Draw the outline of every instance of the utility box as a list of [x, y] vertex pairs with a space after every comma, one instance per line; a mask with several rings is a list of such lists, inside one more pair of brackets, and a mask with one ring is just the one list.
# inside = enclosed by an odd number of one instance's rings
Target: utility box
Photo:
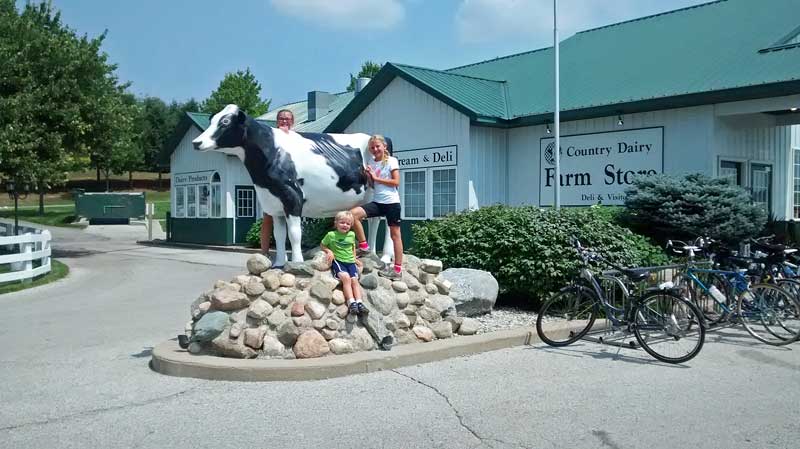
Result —
[[140, 218], [145, 216], [145, 196], [144, 192], [125, 193], [88, 193], [78, 192], [75, 197], [75, 205], [76, 215], [86, 218], [93, 224], [128, 224], [131, 218]]

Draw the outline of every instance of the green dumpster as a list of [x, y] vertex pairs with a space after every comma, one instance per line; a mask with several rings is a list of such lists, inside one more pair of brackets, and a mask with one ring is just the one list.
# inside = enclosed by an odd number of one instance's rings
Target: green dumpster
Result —
[[86, 218], [93, 224], [128, 224], [131, 218], [140, 218], [145, 216], [145, 195], [143, 192], [125, 193], [88, 193], [78, 192], [75, 199], [75, 205], [76, 215]]

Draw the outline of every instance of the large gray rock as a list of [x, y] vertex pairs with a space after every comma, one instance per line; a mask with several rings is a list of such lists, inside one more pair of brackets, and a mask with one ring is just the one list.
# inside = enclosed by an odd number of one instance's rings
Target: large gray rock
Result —
[[287, 273], [300, 276], [309, 277], [313, 276], [316, 270], [312, 261], [296, 262], [290, 262], [292, 261], [286, 263], [284, 270]]
[[242, 334], [238, 338], [232, 339], [227, 329], [225, 330], [214, 339], [211, 344], [213, 349], [217, 354], [225, 357], [240, 358], [253, 358], [257, 356], [257, 352], [244, 344], [244, 338]]
[[249, 305], [249, 300], [246, 294], [226, 288], [222, 288], [214, 291], [211, 296], [211, 304], [213, 309], [222, 311], [235, 310], [245, 307]]
[[465, 268], [448, 268], [439, 275], [452, 284], [449, 295], [454, 300], [456, 309], [460, 315], [475, 316], [491, 312], [497, 298], [499, 287], [495, 278], [489, 273], [485, 271]]
[[330, 348], [327, 341], [320, 333], [315, 330], [306, 330], [298, 337], [293, 347], [293, 351], [297, 359], [304, 358], [314, 358], [323, 356], [330, 352]]
[[271, 268], [271, 263], [268, 258], [261, 254], [255, 254], [248, 259], [246, 264], [249, 272], [252, 274], [257, 276]]
[[205, 342], [210, 341], [217, 337], [225, 328], [228, 325], [229, 317], [228, 313], [216, 311], [205, 314], [200, 319], [194, 326], [193, 339], [194, 341]]
[[393, 292], [385, 289], [376, 289], [368, 292], [368, 297], [371, 304], [383, 315], [388, 315], [397, 307]]
[[288, 347], [293, 347], [295, 343], [301, 332], [301, 330], [294, 324], [292, 320], [286, 320], [279, 325], [277, 329], [277, 337], [279, 341]]

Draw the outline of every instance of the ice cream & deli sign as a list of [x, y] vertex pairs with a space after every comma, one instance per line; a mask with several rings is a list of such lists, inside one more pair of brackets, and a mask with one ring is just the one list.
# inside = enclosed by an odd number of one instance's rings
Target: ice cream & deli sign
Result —
[[637, 175], [651, 175], [663, 172], [663, 127], [650, 128], [581, 135], [564, 136], [560, 137], [560, 150], [559, 155], [560, 175], [558, 181], [555, 176], [555, 138], [541, 138], [540, 143], [540, 205], [552, 205], [554, 201], [554, 188], [557, 181], [560, 187], [561, 205], [623, 204], [625, 197], [624, 191]]

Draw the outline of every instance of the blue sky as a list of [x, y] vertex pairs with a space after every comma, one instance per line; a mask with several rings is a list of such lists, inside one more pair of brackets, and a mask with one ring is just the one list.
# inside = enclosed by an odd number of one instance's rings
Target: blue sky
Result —
[[[262, 85], [262, 96], [273, 100], [272, 107], [306, 98], [309, 90], [336, 92], [345, 90], [351, 73], [357, 73], [363, 61], [394, 62], [438, 69], [444, 69], [552, 45], [552, 0], [239, 0], [226, 2], [203, 0], [51, 0], [66, 24], [80, 33], [94, 37], [108, 29], [103, 49], [118, 66], [118, 77], [132, 83], [131, 90], [138, 95], [156, 96], [166, 100], [205, 99], [218, 85], [226, 73], [250, 68]], [[703, 0], [559, 0], [559, 33], [562, 40], [578, 31], [707, 2]]]

